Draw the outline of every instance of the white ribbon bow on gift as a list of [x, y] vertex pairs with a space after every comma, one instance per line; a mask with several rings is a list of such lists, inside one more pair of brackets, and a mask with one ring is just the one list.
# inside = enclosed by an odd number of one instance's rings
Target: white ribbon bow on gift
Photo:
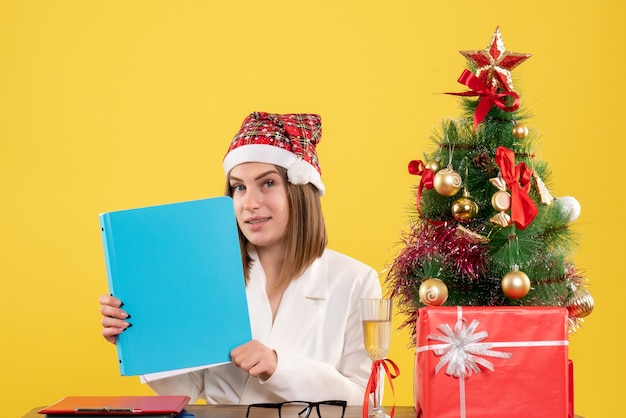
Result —
[[436, 355], [442, 356], [435, 368], [435, 373], [438, 373], [443, 366], [447, 365], [445, 372], [448, 375], [459, 377], [471, 376], [472, 372], [476, 373], [480, 373], [480, 365], [494, 372], [494, 367], [492, 363], [486, 359], [477, 356], [485, 356], [506, 359], [511, 358], [512, 354], [507, 352], [492, 351], [493, 345], [489, 343], [479, 342], [487, 338], [488, 334], [485, 330], [474, 334], [479, 322], [474, 319], [468, 327], [464, 318], [459, 318], [456, 323], [453, 331], [448, 324], [442, 324], [437, 327], [445, 336], [432, 334], [428, 335], [428, 339], [436, 340], [445, 343], [440, 345], [433, 346], [433, 350]]

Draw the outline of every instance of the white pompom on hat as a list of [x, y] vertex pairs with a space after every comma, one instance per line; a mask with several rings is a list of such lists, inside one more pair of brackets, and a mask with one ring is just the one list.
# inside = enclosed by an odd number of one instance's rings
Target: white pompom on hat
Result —
[[254, 112], [247, 117], [232, 141], [223, 162], [223, 167], [226, 174], [237, 165], [248, 162], [259, 162], [277, 165], [287, 169], [288, 181], [294, 184], [304, 184], [311, 183], [318, 189], [320, 196], [324, 194], [325, 188], [321, 178], [321, 171], [316, 151], [316, 146], [321, 139], [321, 119], [319, 115], [313, 114], [274, 114], [262, 112]]

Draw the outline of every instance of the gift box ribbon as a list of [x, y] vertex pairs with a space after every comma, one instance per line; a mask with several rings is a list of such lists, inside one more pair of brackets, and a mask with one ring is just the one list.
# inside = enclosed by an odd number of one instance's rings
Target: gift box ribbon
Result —
[[426, 338], [442, 342], [442, 344], [431, 344], [418, 347], [417, 352], [432, 350], [438, 356], [442, 356], [439, 362], [435, 367], [435, 374], [447, 365], [445, 373], [450, 376], [459, 378], [460, 404], [460, 418], [466, 418], [465, 387], [465, 380], [475, 373], [480, 373], [480, 365], [494, 372], [495, 368], [491, 362], [483, 357], [489, 357], [507, 359], [512, 357], [511, 353], [492, 350], [494, 348], [564, 346], [568, 345], [568, 340], [524, 341], [496, 342], [481, 342], [488, 337], [488, 331], [475, 332], [479, 324], [478, 320], [474, 320], [468, 325], [462, 314], [462, 306], [457, 306], [457, 319], [453, 329], [447, 324], [440, 324], [437, 328], [445, 335], [431, 334]]

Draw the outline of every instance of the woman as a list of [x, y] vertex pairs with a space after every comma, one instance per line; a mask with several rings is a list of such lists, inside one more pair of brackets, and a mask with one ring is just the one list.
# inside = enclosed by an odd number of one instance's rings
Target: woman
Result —
[[[256, 112], [247, 117], [232, 142], [223, 162], [227, 178], [227, 194], [233, 198], [240, 238], [246, 281], [246, 290], [253, 340], [232, 350], [230, 363], [148, 383], [158, 394], [182, 394], [211, 403], [228, 404], [244, 404], [298, 400], [317, 401], [340, 399], [354, 405], [362, 404], [365, 388], [371, 369], [371, 363], [363, 346], [360, 299], [381, 297], [381, 289], [377, 274], [373, 269], [349, 257], [326, 248], [327, 240], [320, 199], [325, 191], [315, 149], [321, 137], [321, 121], [319, 115], [305, 114], [280, 115]], [[127, 313], [120, 308], [122, 301], [107, 295], [100, 297], [104, 338], [111, 342], [129, 326]]]

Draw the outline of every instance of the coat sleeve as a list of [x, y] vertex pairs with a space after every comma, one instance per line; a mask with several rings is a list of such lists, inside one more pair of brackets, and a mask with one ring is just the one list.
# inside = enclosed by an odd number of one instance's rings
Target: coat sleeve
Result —
[[347, 320], [344, 336], [326, 336], [330, 338], [343, 338], [343, 351], [336, 366], [302, 355], [296, 352], [278, 351], [278, 365], [274, 374], [261, 384], [268, 385], [272, 392], [281, 398], [287, 400], [299, 399], [303, 393], [307, 393], [308, 401], [338, 400], [345, 400], [351, 405], [362, 405], [365, 389], [371, 370], [371, 361], [364, 350], [360, 300], [364, 298], [379, 298], [383, 296], [377, 273], [372, 269], [368, 268], [367, 273], [356, 282], [351, 290], [351, 294], [334, 295], [342, 299], [342, 303], [349, 304]]

